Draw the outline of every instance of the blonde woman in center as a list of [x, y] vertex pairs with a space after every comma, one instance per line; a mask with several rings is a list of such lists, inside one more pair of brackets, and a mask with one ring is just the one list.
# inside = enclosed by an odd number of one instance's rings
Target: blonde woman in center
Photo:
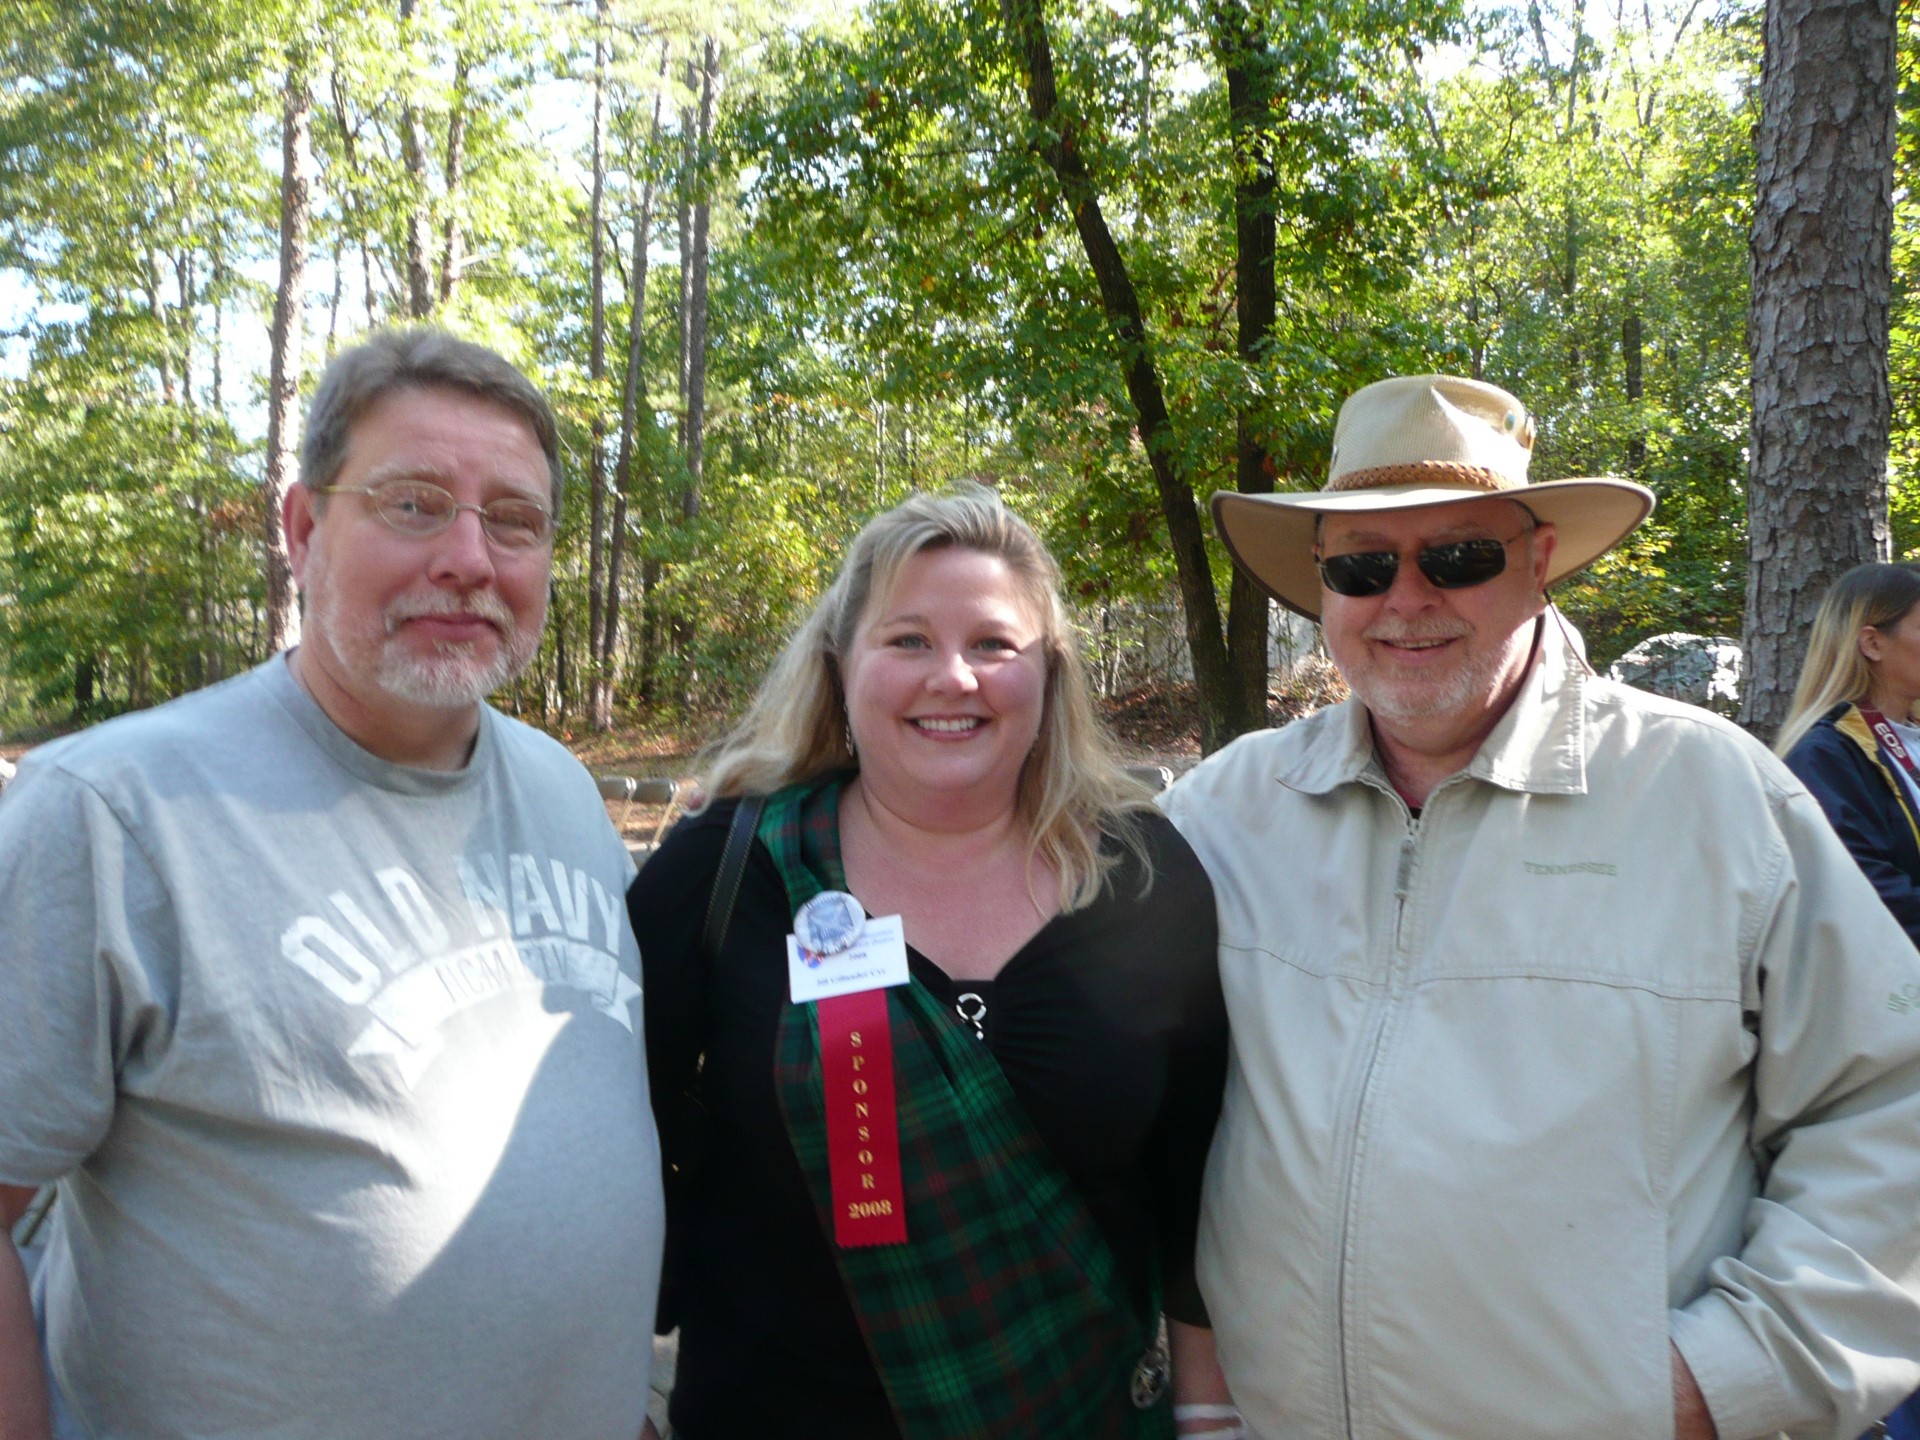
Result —
[[[1191, 1275], [1200, 1180], [1223, 1085], [1226, 1045], [1211, 889], [1194, 856], [1115, 760], [1092, 709], [1050, 558], [1030, 529], [981, 486], [912, 498], [872, 520], [852, 543], [839, 575], [780, 655], [747, 716], [704, 766], [710, 807], [679, 825], [637, 877], [628, 900], [644, 959], [651, 1082], [679, 1186], [669, 1214], [668, 1310], [682, 1331], [671, 1422], [682, 1440], [769, 1436], [941, 1440], [1237, 1434]], [[743, 846], [736, 893], [713, 899], [731, 836]], [[823, 988], [873, 971], [878, 988], [828, 996]], [[1171, 1319], [1172, 1378], [1157, 1338], [1163, 1313]], [[864, 931], [845, 939], [848, 896]]]

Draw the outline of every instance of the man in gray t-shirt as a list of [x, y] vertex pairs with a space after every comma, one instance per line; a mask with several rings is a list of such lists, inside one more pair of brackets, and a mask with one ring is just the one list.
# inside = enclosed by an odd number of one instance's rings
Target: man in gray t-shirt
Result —
[[586, 774], [560, 746], [482, 703], [532, 657], [544, 620], [559, 477], [553, 419], [538, 391], [496, 355], [432, 330], [385, 333], [334, 361], [316, 394], [284, 526], [306, 613], [300, 647], [220, 686], [33, 751], [0, 803], [0, 1210], [10, 1226], [37, 1186], [58, 1180], [61, 1202], [31, 1300], [11, 1246], [0, 1252], [0, 1436], [175, 1437], [634, 1440], [644, 1423], [662, 1226], [658, 1158], [642, 1055], [637, 953], [621, 900], [632, 868]]

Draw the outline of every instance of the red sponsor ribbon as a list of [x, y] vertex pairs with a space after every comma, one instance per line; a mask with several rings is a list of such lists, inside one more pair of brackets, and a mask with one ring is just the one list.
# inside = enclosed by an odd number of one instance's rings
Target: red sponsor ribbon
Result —
[[1920, 789], [1920, 774], [1907, 748], [1884, 715], [1876, 709], [1864, 703], [1858, 703], [1857, 708], [1882, 746], [1902, 768], [1916, 787]]
[[907, 1238], [903, 1187], [899, 1153], [892, 1042], [885, 989], [875, 989], [818, 1001], [816, 1005], [820, 1038], [835, 1239], [843, 1247], [904, 1243]]

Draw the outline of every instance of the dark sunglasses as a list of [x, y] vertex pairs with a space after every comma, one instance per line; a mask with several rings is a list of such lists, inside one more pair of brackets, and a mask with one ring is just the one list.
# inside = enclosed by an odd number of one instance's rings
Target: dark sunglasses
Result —
[[[1450, 590], [1474, 587], [1490, 581], [1505, 571], [1507, 547], [1531, 532], [1531, 528], [1510, 539], [1477, 538], [1424, 547], [1417, 552], [1414, 561], [1423, 576], [1437, 589]], [[1346, 597], [1371, 597], [1386, 593], [1394, 583], [1402, 559], [1397, 551], [1384, 550], [1342, 554], [1323, 558], [1317, 563], [1320, 575], [1327, 590]]]

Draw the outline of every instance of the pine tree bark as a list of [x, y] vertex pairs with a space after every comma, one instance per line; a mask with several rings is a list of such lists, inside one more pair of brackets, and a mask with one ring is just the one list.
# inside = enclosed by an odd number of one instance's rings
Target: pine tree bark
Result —
[[1889, 555], [1887, 465], [1890, 413], [1888, 366], [1896, 45], [1895, 0], [1769, 0], [1766, 10], [1748, 337], [1752, 368], [1753, 414], [1748, 493], [1749, 553], [1742, 722], [1765, 739], [1778, 730], [1797, 680], [1811, 620], [1827, 585], [1847, 568]]
[[268, 644], [274, 653], [299, 643], [299, 614], [281, 520], [281, 504], [296, 475], [299, 369], [302, 340], [301, 313], [310, 221], [311, 129], [312, 96], [309, 54], [298, 46], [289, 53], [284, 96], [279, 270], [270, 335], [267, 450], [263, 494]]

